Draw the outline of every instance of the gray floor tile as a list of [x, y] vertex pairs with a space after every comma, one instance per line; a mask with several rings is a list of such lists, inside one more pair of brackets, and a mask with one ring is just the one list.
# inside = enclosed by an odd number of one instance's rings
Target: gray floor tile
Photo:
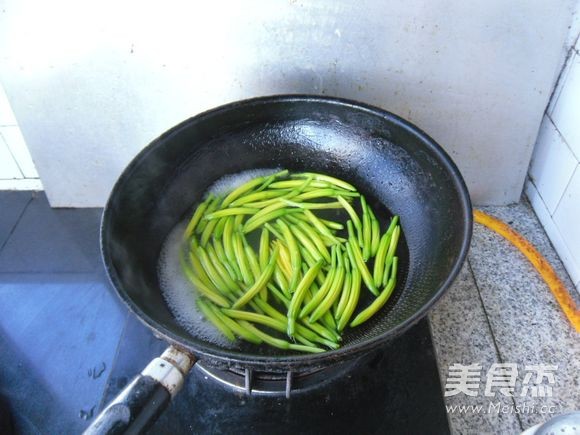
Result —
[[[106, 383], [127, 313], [112, 294], [107, 284], [96, 274], [0, 274], [0, 305], [2, 312], [0, 319], [0, 366], [3, 372], [0, 376], [0, 395], [8, 401], [19, 433], [79, 433], [86, 425], [86, 421], [81, 418], [81, 411], [92, 413], [97, 411]], [[42, 400], [29, 400], [39, 396]]]
[[32, 192], [0, 191], [0, 248], [4, 245], [9, 235], [10, 235], [23, 212], [26, 206], [32, 198]]
[[[574, 409], [580, 409], [580, 341], [548, 288], [536, 272], [519, 251], [499, 236], [476, 224], [469, 259], [498, 348], [501, 360], [510, 363], [517, 363], [520, 370], [527, 364], [558, 364], [552, 397], [520, 397], [522, 376], [520, 374], [515, 400], [518, 405], [533, 405], [536, 410], [543, 406], [554, 406], [553, 410], [557, 414]], [[507, 222], [534, 244], [547, 258], [567, 284], [571, 284], [542, 228], [526, 201], [517, 205], [506, 207], [491, 207], [483, 210]], [[546, 420], [553, 414], [537, 412], [523, 412], [520, 416], [524, 429]]]
[[[481, 376], [482, 380], [492, 364], [499, 361], [494, 342], [473, 276], [466, 264], [454, 284], [431, 312], [429, 318], [443, 387], [447, 378], [449, 367], [455, 363], [466, 365], [477, 363], [482, 367]], [[522, 430], [515, 414], [488, 413], [490, 398], [484, 396], [484, 383], [481, 382], [478, 395], [473, 397], [460, 393], [446, 398], [446, 405], [450, 407], [457, 406], [482, 406], [482, 410], [462, 413], [457, 409], [448, 413], [452, 432], [458, 434], [518, 433]], [[513, 405], [513, 399], [502, 397], [494, 398], [493, 403], [499, 402], [503, 405]]]
[[99, 247], [99, 229], [101, 213], [101, 209], [78, 209], [73, 211], [64, 209], [50, 209], [45, 194], [39, 194], [28, 206], [11, 236], [0, 253], [0, 272], [92, 272], [101, 267]]
[[129, 314], [120, 340], [119, 349], [119, 353], [116, 357], [112, 367], [105, 392], [102, 399], [101, 408], [107, 405], [130, 380], [144, 369], [145, 365], [154, 358], [159, 356], [169, 346], [165, 341], [155, 338], [151, 330], [136, 318], [133, 314]]

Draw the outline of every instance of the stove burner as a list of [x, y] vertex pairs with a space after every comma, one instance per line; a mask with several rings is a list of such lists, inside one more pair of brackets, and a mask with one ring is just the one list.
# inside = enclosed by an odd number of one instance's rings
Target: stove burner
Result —
[[205, 379], [211, 379], [237, 392], [243, 392], [248, 395], [281, 396], [288, 398], [292, 395], [307, 392], [313, 389], [318, 388], [349, 372], [359, 363], [360, 359], [338, 363], [326, 368], [313, 370], [305, 372], [292, 372], [280, 373], [256, 371], [250, 369], [240, 370], [232, 368], [223, 370], [205, 365], [200, 361], [194, 367], [200, 370]]

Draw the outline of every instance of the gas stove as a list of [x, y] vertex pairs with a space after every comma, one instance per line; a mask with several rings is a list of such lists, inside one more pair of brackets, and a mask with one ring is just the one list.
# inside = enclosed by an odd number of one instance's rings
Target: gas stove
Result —
[[[196, 433], [203, 434], [251, 433], [256, 434], [415, 433], [450, 433], [448, 425], [428, 322], [424, 319], [404, 334], [383, 347], [360, 358], [320, 370], [301, 373], [269, 373], [233, 370], [220, 370], [198, 363], [190, 374], [183, 389], [149, 431], [154, 434]], [[107, 403], [153, 358], [159, 355], [167, 345], [157, 339], [133, 318], [129, 323], [119, 347], [118, 357], [112, 369], [102, 405]]]

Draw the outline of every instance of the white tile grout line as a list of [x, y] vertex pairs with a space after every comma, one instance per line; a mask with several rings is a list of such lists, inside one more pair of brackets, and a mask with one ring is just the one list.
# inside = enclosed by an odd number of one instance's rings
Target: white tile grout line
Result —
[[580, 156], [576, 156], [576, 155], [573, 149], [571, 148], [563, 134], [561, 132], [549, 113], [546, 112], [545, 115], [554, 128], [558, 134], [560, 138], [566, 146], [572, 155], [576, 159], [577, 163], [580, 163]]
[[[558, 209], [560, 204], [563, 199], [566, 192], [576, 173], [579, 169], [580, 165], [580, 163], [577, 163], [572, 174], [563, 190], [557, 203], [553, 213], [549, 215], [552, 219]], [[537, 190], [537, 186], [533, 185], [535, 186]], [[544, 201], [543, 199], [542, 197], [542, 201]]]
[[[468, 256], [465, 261], [466, 261], [470, 273], [471, 273], [473, 280], [479, 299], [491, 337], [495, 351], [497, 359], [499, 363], [504, 363], [505, 359], [503, 358], [498, 345], [493, 327], [488, 314], [476, 275], [471, 265], [471, 261]], [[523, 431], [523, 423], [518, 413], [516, 413], [516, 417], [521, 430]], [[515, 410], [516, 404], [515, 397], [512, 396], [511, 399]]]

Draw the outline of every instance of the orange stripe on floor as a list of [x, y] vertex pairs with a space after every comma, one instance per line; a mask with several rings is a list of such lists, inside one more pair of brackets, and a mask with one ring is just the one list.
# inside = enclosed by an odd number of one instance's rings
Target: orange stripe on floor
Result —
[[557, 275], [549, 263], [534, 247], [529, 241], [502, 221], [479, 210], [473, 210], [474, 218], [475, 222], [483, 225], [502, 236], [520, 250], [532, 264], [547, 284], [561, 308], [577, 332], [580, 332], [580, 311], [564, 284]]

